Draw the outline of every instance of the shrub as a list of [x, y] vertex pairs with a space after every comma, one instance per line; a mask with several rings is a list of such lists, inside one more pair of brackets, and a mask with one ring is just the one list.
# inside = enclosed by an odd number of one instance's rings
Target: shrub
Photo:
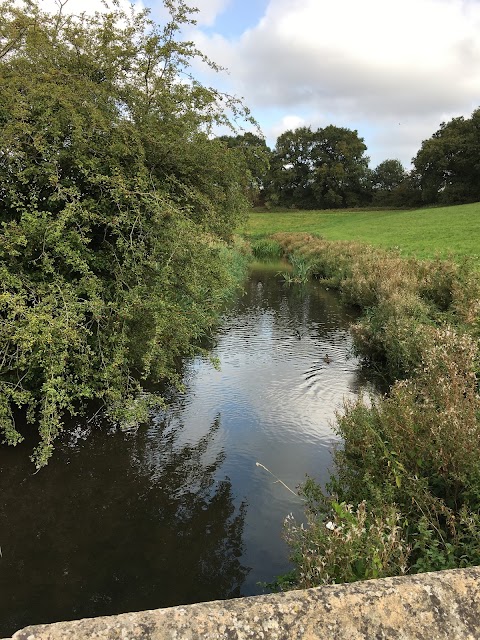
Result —
[[[307, 509], [307, 527], [297, 524], [291, 515], [285, 519], [285, 538], [292, 551], [292, 557], [297, 569], [289, 575], [289, 586], [299, 588], [308, 588], [324, 584], [351, 582], [358, 580], [386, 577], [405, 573], [409, 549], [402, 537], [402, 529], [398, 524], [400, 516], [393, 507], [389, 507], [381, 514], [370, 511], [364, 500], [354, 508], [351, 504], [339, 503], [332, 499], [328, 503], [328, 512], [318, 515], [315, 509]], [[308, 484], [304, 490], [308, 494]]]
[[347, 581], [410, 572], [426, 571], [474, 565], [480, 562], [480, 467], [477, 460], [480, 447], [480, 400], [475, 372], [478, 361], [478, 344], [470, 336], [446, 329], [431, 329], [430, 348], [424, 352], [421, 365], [410, 379], [397, 382], [388, 397], [373, 399], [369, 406], [361, 400], [346, 407], [344, 415], [338, 417], [337, 429], [345, 445], [335, 453], [335, 472], [327, 486], [332, 497], [327, 497], [313, 480], [308, 480], [300, 491], [307, 496], [307, 527], [300, 527], [291, 519], [287, 520], [286, 535], [296, 569], [291, 579], [298, 587], [340, 580]]
[[410, 375], [419, 363], [423, 352], [430, 347], [427, 328], [448, 323], [466, 324], [469, 330], [475, 329], [480, 310], [480, 285], [478, 277], [467, 263], [460, 265], [447, 261], [420, 261], [412, 258], [404, 259], [395, 251], [388, 251], [351, 242], [333, 242], [305, 234], [293, 234], [281, 233], [273, 236], [286, 252], [305, 259], [310, 264], [310, 274], [339, 289], [345, 303], [356, 306], [364, 312], [362, 317], [353, 330], [356, 354], [383, 366], [387, 375], [392, 380]]
[[48, 462], [66, 413], [74, 414], [85, 400], [93, 398], [104, 403], [107, 413], [117, 424], [129, 426], [147, 413], [146, 405], [141, 411], [141, 383], [147, 380], [178, 382], [178, 357], [192, 353], [215, 320], [227, 290], [232, 287], [230, 237], [246, 213], [245, 176], [242, 163], [221, 141], [209, 138], [208, 127], [227, 122], [227, 113], [248, 118], [246, 110], [235, 100], [195, 82], [178, 82], [196, 56], [209, 63], [192, 44], [175, 40], [184, 25], [191, 23], [191, 11], [181, 2], [165, 2], [167, 25], [157, 26], [145, 12], [123, 11], [115, 2], [110, 10], [92, 14], [69, 15], [44, 13], [35, 0], [23, 4], [2, 0], [0, 41], [0, 260], [0, 439], [16, 445], [24, 438], [15, 425], [13, 407], [25, 409], [29, 423], [36, 423], [40, 438], [33, 457], [38, 468]]
[[344, 300], [364, 311], [353, 331], [356, 352], [376, 363], [383, 363], [393, 383], [387, 396], [347, 405], [336, 425], [344, 445], [335, 452], [335, 468], [325, 492], [310, 478], [300, 490], [307, 498], [307, 527], [299, 526], [289, 517], [284, 531], [296, 568], [280, 586], [312, 586], [323, 583], [475, 565], [480, 563], [480, 401], [478, 382], [480, 321], [480, 285], [478, 276], [467, 263], [459, 265], [448, 261], [405, 260], [397, 253], [351, 243], [336, 243], [305, 235], [278, 234], [274, 237], [285, 249], [310, 261], [312, 273], [339, 288]]

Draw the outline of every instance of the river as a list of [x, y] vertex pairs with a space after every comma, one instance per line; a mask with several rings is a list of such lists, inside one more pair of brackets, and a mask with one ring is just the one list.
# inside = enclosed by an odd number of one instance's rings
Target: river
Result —
[[28, 457], [30, 444], [0, 449], [0, 637], [29, 624], [104, 615], [264, 592], [263, 584], [289, 569], [288, 551], [281, 537], [283, 519], [290, 511], [302, 518], [302, 501], [278, 482], [265, 468], [293, 489], [309, 474], [325, 483], [336, 438], [331, 425], [344, 400], [370, 388], [356, 359], [351, 356], [350, 326], [355, 314], [342, 306], [337, 296], [314, 282], [304, 286], [286, 286], [278, 275], [279, 265], [253, 265], [243, 291], [226, 311], [211, 350], [221, 365], [217, 370], [206, 356], [184, 362], [185, 392], [172, 394], [170, 409], [154, 413], [149, 423], [125, 434], [97, 419], [77, 419], [61, 440], [49, 465], [36, 474]]

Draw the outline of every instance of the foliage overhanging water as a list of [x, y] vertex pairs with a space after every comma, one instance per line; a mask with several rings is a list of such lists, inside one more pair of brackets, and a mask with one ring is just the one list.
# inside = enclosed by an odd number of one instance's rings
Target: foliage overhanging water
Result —
[[325, 481], [335, 438], [330, 425], [344, 398], [351, 398], [367, 386], [357, 361], [350, 356], [351, 342], [349, 328], [352, 318], [335, 295], [312, 282], [304, 287], [285, 287], [276, 275], [280, 265], [253, 265], [245, 291], [225, 314], [213, 351], [222, 366], [218, 371], [204, 358], [185, 363], [186, 393], [175, 395], [169, 411], [152, 416], [151, 423], [127, 435], [85, 419], [63, 441], [47, 468], [34, 475], [27, 455], [28, 445], [1, 449], [0, 610], [0, 636], [9, 634], [28, 624], [110, 614], [263, 592], [259, 582], [267, 582], [288, 569], [288, 551], [281, 537], [283, 518], [290, 512], [301, 518], [302, 503], [255, 462], [259, 461], [294, 489], [308, 474]]

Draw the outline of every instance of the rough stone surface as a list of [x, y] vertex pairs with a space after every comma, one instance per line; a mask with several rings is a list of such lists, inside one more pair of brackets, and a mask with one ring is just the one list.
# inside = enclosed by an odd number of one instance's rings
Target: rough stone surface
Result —
[[378, 640], [382, 639], [475, 640], [480, 639], [480, 567], [411, 576], [368, 581], [352, 584], [327, 586], [308, 590], [175, 607], [171, 608], [28, 627], [14, 634], [13, 640], [198, 640]]

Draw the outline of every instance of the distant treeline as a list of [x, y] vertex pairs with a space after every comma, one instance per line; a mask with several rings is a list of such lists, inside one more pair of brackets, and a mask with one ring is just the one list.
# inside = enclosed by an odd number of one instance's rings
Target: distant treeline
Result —
[[223, 140], [231, 147], [236, 147], [241, 151], [250, 175], [250, 197], [252, 204], [310, 209], [350, 208], [368, 206], [395, 207], [410, 207], [439, 204], [447, 205], [480, 201], [480, 109], [476, 109], [470, 118], [458, 117], [442, 125], [430, 138], [423, 141], [420, 149], [412, 161], [413, 167], [409, 172], [398, 159], [387, 159], [373, 169], [369, 168], [369, 159], [364, 139], [359, 136], [357, 131], [331, 125], [313, 131], [310, 126], [287, 131], [278, 137], [274, 150], [269, 149], [262, 137], [250, 133], [233, 137], [224, 135]]

